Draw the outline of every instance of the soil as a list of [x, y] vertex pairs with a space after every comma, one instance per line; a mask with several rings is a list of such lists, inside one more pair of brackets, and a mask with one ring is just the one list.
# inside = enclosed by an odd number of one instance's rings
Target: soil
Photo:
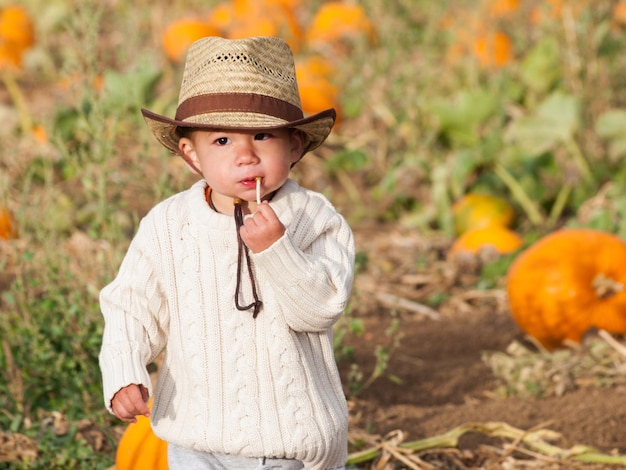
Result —
[[[524, 336], [512, 319], [507, 307], [505, 292], [500, 285], [488, 290], [476, 290], [476, 265], [453, 263], [445, 257], [448, 241], [426, 240], [416, 233], [394, 227], [355, 227], [358, 250], [368, 257], [367, 269], [357, 276], [353, 317], [363, 319], [366, 333], [347, 337], [345, 341], [355, 348], [355, 358], [367, 375], [374, 367], [375, 359], [372, 353], [376, 345], [390, 345], [394, 335], [385, 335], [395, 319], [400, 325], [395, 334], [400, 343], [391, 353], [385, 372], [351, 400], [351, 427], [384, 436], [397, 430], [402, 431], [404, 443], [439, 435], [465, 423], [502, 422], [522, 430], [547, 429], [560, 433], [559, 447], [567, 448], [580, 443], [608, 453], [626, 454], [626, 408], [622, 406], [626, 390], [618, 385], [608, 388], [586, 387], [572, 390], [559, 397], [535, 398], [504, 398], [496, 393], [498, 379], [482, 358], [486, 351], [504, 351], [513, 340], [525, 341]], [[579, 467], [572, 463], [561, 464], [543, 460], [534, 462], [532, 467], [503, 465], [505, 454], [492, 439], [482, 434], [469, 433], [459, 440], [459, 448], [470, 452], [471, 458], [450, 460], [434, 468], [539, 468], [610, 468], [597, 465]], [[424, 300], [439, 293], [446, 299], [433, 312], [424, 308]], [[348, 380], [349, 366], [341, 363], [344, 380]], [[403, 308], [399, 298], [407, 303]], [[494, 466], [486, 465], [489, 458]]]

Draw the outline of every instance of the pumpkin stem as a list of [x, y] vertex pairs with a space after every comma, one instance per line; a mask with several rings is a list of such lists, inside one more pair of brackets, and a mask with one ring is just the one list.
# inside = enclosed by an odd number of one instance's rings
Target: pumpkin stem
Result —
[[625, 285], [601, 273], [596, 275], [592, 282], [593, 288], [598, 299], [602, 300], [611, 297], [619, 292], [624, 291]]

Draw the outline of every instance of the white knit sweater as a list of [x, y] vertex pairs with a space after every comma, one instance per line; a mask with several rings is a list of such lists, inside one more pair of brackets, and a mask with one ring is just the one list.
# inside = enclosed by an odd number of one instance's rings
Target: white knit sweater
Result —
[[[103, 377], [105, 403], [110, 412], [111, 397], [123, 386], [142, 383], [152, 392], [146, 365], [166, 351], [154, 394], [152, 422], [155, 433], [165, 440], [191, 449], [254, 457], [292, 458], [303, 461], [309, 469], [326, 469], [344, 465], [347, 455], [348, 412], [334, 357], [332, 327], [343, 312], [350, 295], [354, 271], [354, 239], [349, 227], [324, 196], [288, 180], [269, 203], [287, 229], [285, 235], [262, 253], [250, 253], [262, 309], [255, 320], [250, 311], [237, 311], [234, 300], [237, 265], [237, 242], [234, 218], [212, 211], [204, 198], [204, 180], [156, 205], [142, 221], [114, 280], [101, 291], [100, 300], [105, 323], [100, 362]], [[246, 269], [242, 271], [241, 305], [250, 303], [253, 299]]]

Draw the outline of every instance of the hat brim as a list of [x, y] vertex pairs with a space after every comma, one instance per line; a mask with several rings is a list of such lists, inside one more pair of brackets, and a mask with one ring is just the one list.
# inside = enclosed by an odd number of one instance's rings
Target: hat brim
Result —
[[303, 155], [307, 152], [311, 151], [320, 146], [330, 134], [336, 118], [336, 111], [332, 107], [321, 112], [293, 121], [288, 122], [276, 117], [244, 112], [212, 113], [201, 115], [185, 120], [176, 120], [153, 112], [146, 109], [140, 109], [143, 117], [156, 139], [164, 146], [175, 154], [179, 154], [178, 143], [180, 137], [177, 133], [176, 128], [240, 130], [244, 131], [281, 129], [286, 128], [296, 128], [305, 134], [307, 141], [304, 147]]

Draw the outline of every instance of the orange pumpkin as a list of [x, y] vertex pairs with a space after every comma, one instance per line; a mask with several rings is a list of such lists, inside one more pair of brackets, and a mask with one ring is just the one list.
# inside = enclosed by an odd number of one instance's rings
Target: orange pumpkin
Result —
[[563, 229], [545, 236], [519, 255], [509, 269], [507, 276], [507, 291], [511, 314], [521, 329], [549, 350], [563, 346], [566, 340], [580, 342], [584, 334], [591, 328], [603, 329], [611, 333], [626, 334], [626, 243], [620, 238], [612, 234], [592, 229]]
[[[150, 418], [139, 416], [136, 423], [129, 424], [121, 438], [118, 444], [116, 456], [116, 470], [152, 469], [151, 470], [168, 470], [167, 455], [167, 442], [160, 439], [153, 432], [150, 423]], [[152, 400], [148, 406], [152, 408]]]
[[32, 132], [32, 136], [36, 142], [43, 144], [48, 143], [49, 141], [48, 135], [46, 129], [41, 125], [37, 125], [33, 127]]
[[473, 255], [477, 255], [483, 250], [493, 249], [498, 254], [505, 254], [513, 252], [521, 246], [523, 242], [522, 237], [515, 232], [505, 227], [497, 226], [489, 226], [481, 228], [472, 229], [465, 232], [459, 237], [454, 242], [450, 249], [450, 255], [455, 256], [463, 253]]
[[13, 45], [13, 43], [6, 41], [0, 37], [0, 69], [8, 69], [13, 68], [17, 69], [21, 68], [22, 62], [22, 54], [20, 50]]
[[510, 227], [514, 220], [515, 216], [515, 212], [512, 206], [506, 200], [491, 195], [476, 193], [468, 193], [453, 204], [452, 209], [455, 230], [457, 234], [461, 234], [471, 229], [483, 228], [493, 226]]
[[230, 28], [233, 23], [235, 19], [235, 10], [233, 5], [229, 2], [230, 3], [221, 3], [216, 6], [211, 12], [207, 18], [208, 23], [216, 27], [221, 31], [226, 31]]
[[287, 41], [295, 54], [299, 49], [302, 38], [301, 28], [294, 13], [294, 6], [291, 0], [232, 0], [226, 3], [218, 4], [209, 16], [209, 23], [219, 28], [227, 38], [235, 39], [256, 36], [278, 36]]
[[15, 5], [7, 5], [0, 10], [0, 69], [13, 68], [20, 68], [22, 64], [22, 58], [23, 54], [34, 42], [34, 26], [29, 16], [23, 8]]
[[174, 62], [178, 63], [183, 61], [188, 48], [195, 41], [208, 36], [219, 36], [221, 31], [206, 22], [196, 18], [184, 18], [171, 22], [162, 35], [162, 46], [168, 58]]
[[4, 40], [11, 43], [21, 52], [32, 46], [34, 42], [34, 27], [31, 19], [24, 8], [16, 5], [6, 5], [0, 12], [0, 37]]
[[0, 239], [8, 240], [9, 239], [16, 238], [18, 234], [15, 220], [12, 214], [4, 207], [0, 207]]
[[329, 108], [335, 108], [337, 112], [337, 123], [339, 123], [341, 116], [339, 98], [339, 90], [331, 81], [334, 70], [334, 66], [329, 61], [318, 55], [314, 55], [306, 57], [300, 57], [296, 59], [295, 67], [302, 107], [305, 114], [313, 114]]
[[479, 35], [475, 40], [473, 46], [473, 52], [481, 67], [486, 69], [493, 68], [500, 68], [510, 63], [513, 57], [513, 45], [511, 40], [508, 35], [501, 31], [494, 31]]
[[612, 14], [613, 26], [622, 26], [626, 24], [626, 1], [620, 0], [614, 5]]
[[489, 0], [487, 4], [487, 12], [490, 17], [497, 18], [502, 18], [510, 15], [518, 10], [520, 5], [520, 0]]
[[319, 44], [324, 45], [332, 45], [343, 39], [353, 39], [360, 36], [365, 36], [371, 40], [375, 40], [375, 30], [365, 11], [360, 5], [354, 4], [350, 4], [338, 1], [332, 1], [322, 4], [316, 13], [306, 34], [306, 40], [308, 44], [313, 45]]

